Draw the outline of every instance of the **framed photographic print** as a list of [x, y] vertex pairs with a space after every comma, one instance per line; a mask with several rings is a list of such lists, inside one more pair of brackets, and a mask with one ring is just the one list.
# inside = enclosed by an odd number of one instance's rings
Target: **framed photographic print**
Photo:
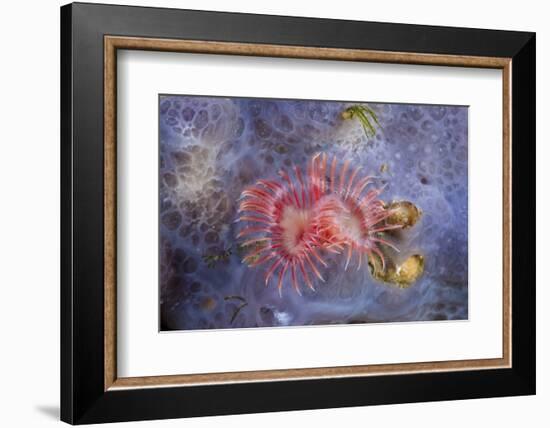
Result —
[[535, 394], [535, 35], [531, 33], [75, 3], [61, 8], [61, 147], [62, 165], [61, 420], [74, 424]]

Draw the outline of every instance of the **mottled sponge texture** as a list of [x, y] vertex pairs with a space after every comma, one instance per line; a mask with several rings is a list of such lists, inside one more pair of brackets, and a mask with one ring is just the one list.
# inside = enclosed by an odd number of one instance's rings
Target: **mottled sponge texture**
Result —
[[[463, 320], [468, 318], [468, 107], [458, 106], [399, 104], [160, 95], [159, 100], [159, 248], [160, 330], [183, 330], [445, 320]], [[280, 180], [279, 170], [293, 171], [296, 166], [305, 172], [312, 157], [320, 153], [344, 161], [373, 177], [373, 188], [381, 188], [380, 199], [386, 202], [409, 201], [423, 213], [417, 224], [400, 232], [395, 259], [397, 263], [412, 254], [422, 255], [424, 263], [424, 273], [409, 287], [403, 288], [377, 280], [367, 262], [344, 270], [345, 259], [331, 253], [325, 256], [327, 267], [323, 267], [323, 282], [315, 282], [315, 291], [303, 286], [300, 295], [293, 290], [290, 275], [284, 276], [281, 294], [274, 284], [264, 284], [268, 265], [251, 266], [243, 261], [247, 254], [238, 237], [241, 230], [238, 211], [243, 191], [261, 180]], [[342, 114], [348, 107], [366, 105], [376, 114], [375, 135], [369, 134], [360, 120]]]

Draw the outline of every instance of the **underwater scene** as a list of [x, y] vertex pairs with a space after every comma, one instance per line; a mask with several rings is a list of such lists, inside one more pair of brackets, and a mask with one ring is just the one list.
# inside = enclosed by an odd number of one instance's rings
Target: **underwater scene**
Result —
[[159, 298], [161, 331], [419, 321], [468, 320], [468, 107], [460, 106], [170, 95], [159, 95]]

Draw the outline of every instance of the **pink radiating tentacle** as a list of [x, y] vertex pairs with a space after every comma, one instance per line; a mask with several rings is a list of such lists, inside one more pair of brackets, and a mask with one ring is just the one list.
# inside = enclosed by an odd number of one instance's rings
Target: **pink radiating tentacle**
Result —
[[249, 234], [250, 234], [263, 232], [268, 233], [272, 231], [268, 228], [256, 227], [248, 227], [244, 229], [237, 235], [237, 238], [240, 238]]
[[394, 245], [386, 240], [379, 238], [375, 237], [371, 237], [370, 240], [376, 242], [383, 244], [391, 248], [397, 252], [400, 252], [400, 250]]
[[378, 233], [388, 231], [390, 230], [401, 229], [403, 225], [397, 224], [394, 225], [389, 225], [375, 229], [374, 229], [369, 232], [374, 233]]
[[[245, 256], [244, 259], [250, 259], [259, 256], [262, 252], [266, 251], [270, 251], [274, 248], [271, 246], [266, 245], [255, 249], [250, 253]], [[261, 264], [256, 261], [248, 265], [251, 266]], [[274, 257], [274, 253], [269, 253], [272, 254]]]
[[383, 211], [375, 213], [370, 213], [367, 211], [364, 219], [366, 223], [365, 224], [369, 227], [371, 227], [379, 223], [388, 218], [391, 214]]
[[266, 218], [262, 217], [252, 216], [241, 216], [235, 221], [245, 221], [261, 223], [269, 225], [274, 225], [274, 223], [270, 220]]
[[274, 273], [278, 266], [282, 263], [283, 259], [281, 258], [279, 258], [273, 263], [267, 272], [265, 278], [265, 284], [267, 287], [270, 278]]
[[272, 194], [269, 193], [261, 188], [257, 187], [252, 187], [244, 190], [241, 194], [241, 198], [246, 197], [253, 197], [267, 200], [271, 202], [274, 202], [275, 200]]
[[322, 166], [320, 174], [322, 185], [322, 194], [325, 194], [327, 190], [326, 181], [327, 164], [328, 160], [328, 156], [324, 153], [323, 152], [322, 161]]
[[361, 169], [360, 165], [359, 167], [355, 168], [351, 176], [344, 196], [344, 200], [346, 200], [350, 194], [350, 191], [354, 180]]
[[281, 185], [281, 184], [271, 180], [267, 180], [260, 179], [257, 183], [273, 191], [274, 192], [280, 191], [284, 191], [284, 186]]
[[330, 192], [333, 193], [335, 192], [335, 183], [336, 165], [337, 161], [336, 156], [333, 156], [330, 173]]
[[246, 255], [247, 259], [249, 257], [255, 257], [261, 253], [272, 248], [272, 245], [263, 245], [259, 246], [254, 246], [254, 249]]
[[322, 259], [315, 249], [315, 248], [308, 244], [306, 244], [306, 246], [314, 257], [325, 267], [327, 267], [328, 266], [326, 262]]
[[249, 211], [260, 210], [267, 213], [272, 213], [273, 205], [268, 203], [264, 200], [254, 199], [250, 199], [248, 198], [243, 200], [239, 204], [239, 210], [242, 211], [251, 210]]
[[253, 203], [247, 201], [243, 202], [239, 205], [239, 212], [248, 211], [254, 212], [260, 214], [267, 215], [265, 216], [271, 217], [273, 213], [272, 212], [268, 207], [262, 204]]
[[280, 174], [285, 181], [286, 181], [291, 193], [293, 197], [297, 207], [301, 207], [299, 199], [295, 188], [290, 177], [286, 171], [285, 169], [281, 169]]
[[297, 165], [295, 168], [295, 173], [298, 181], [300, 185], [302, 202], [302, 207], [306, 207], [306, 194], [300, 168]]
[[352, 252], [353, 248], [353, 244], [351, 243], [349, 244], [348, 245], [347, 256], [345, 265], [344, 270], [348, 270], [347, 269], [351, 260]]
[[355, 199], [358, 199], [361, 193], [368, 184], [372, 183], [372, 178], [373, 177], [367, 176], [358, 181], [358, 182], [355, 186], [352, 192], [351, 197]]
[[369, 203], [375, 202], [375, 205], [378, 206], [383, 205], [382, 201], [376, 199], [380, 194], [384, 192], [384, 191], [387, 186], [387, 184], [383, 184], [380, 188], [374, 189], [368, 192], [366, 197], [362, 199], [364, 200], [367, 197], [369, 197]]
[[309, 276], [305, 268], [303, 258], [300, 258], [299, 261], [299, 266], [303, 277], [305, 281], [307, 286], [313, 291], [315, 291], [315, 289], [309, 278]]
[[346, 159], [344, 162], [344, 166], [343, 167], [340, 175], [339, 186], [338, 192], [341, 194], [343, 193], [345, 180], [348, 168], [349, 168], [349, 160]]
[[317, 157], [315, 162], [316, 168], [315, 175], [316, 173], [316, 181], [318, 188], [317, 200], [318, 198], [319, 200], [324, 193], [324, 187], [326, 183], [326, 180], [323, 169], [323, 162], [325, 155], [326, 154], [319, 154]]
[[247, 246], [260, 242], [264, 242], [269, 241], [272, 239], [269, 237], [255, 237], [257, 238], [252, 238], [247, 240], [242, 243], [243, 246]]
[[304, 253], [304, 256], [306, 260], [317, 277], [323, 282], [325, 281], [324, 279], [315, 265], [308, 254], [309, 253]]
[[306, 173], [307, 175], [306, 180], [309, 187], [308, 191], [309, 195], [309, 202], [311, 208], [317, 200], [318, 188], [316, 182], [316, 173], [315, 171], [316, 159], [315, 155], [308, 164]]
[[[270, 253], [271, 254], [267, 254], [261, 257], [257, 260], [249, 264], [249, 267], [254, 267], [262, 264], [269, 260], [273, 259], [275, 256], [274, 254]], [[246, 257], [250, 257], [252, 256], [248, 256]]]
[[296, 263], [295, 259], [293, 259], [291, 265], [291, 279], [292, 285], [296, 292], [300, 295], [302, 295], [297, 282], [296, 273]]
[[341, 243], [334, 243], [332, 242], [327, 245], [326, 245], [325, 249], [330, 252], [336, 254], [341, 254], [344, 248]]
[[382, 270], [385, 271], [385, 259], [382, 253], [377, 247], [373, 246], [370, 250], [376, 254], [377, 254], [381, 261], [382, 265]]
[[282, 295], [282, 284], [284, 276], [289, 265], [289, 260], [286, 260], [282, 268], [279, 272], [279, 277], [277, 286], [279, 293], [279, 295]]

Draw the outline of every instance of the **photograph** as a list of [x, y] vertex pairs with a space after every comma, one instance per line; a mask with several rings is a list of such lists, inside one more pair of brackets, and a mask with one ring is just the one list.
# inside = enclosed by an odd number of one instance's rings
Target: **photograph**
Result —
[[463, 320], [468, 320], [468, 106], [345, 101], [158, 94], [159, 127], [159, 330], [166, 331]]

